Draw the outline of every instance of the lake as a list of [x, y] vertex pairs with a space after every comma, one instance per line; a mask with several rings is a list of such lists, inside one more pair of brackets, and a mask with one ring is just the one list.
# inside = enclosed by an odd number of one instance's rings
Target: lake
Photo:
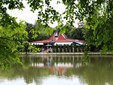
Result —
[[22, 55], [21, 54], [20, 59], [23, 63], [22, 65], [18, 64], [15, 65], [10, 68], [6, 71], [4, 71], [0, 70], [0, 85], [113, 85], [113, 56], [111, 55], [89, 55], [89, 58], [87, 59], [83, 58], [83, 55], [67, 54], [53, 54], [55, 55], [49, 54], [38, 54], [36, 55]]

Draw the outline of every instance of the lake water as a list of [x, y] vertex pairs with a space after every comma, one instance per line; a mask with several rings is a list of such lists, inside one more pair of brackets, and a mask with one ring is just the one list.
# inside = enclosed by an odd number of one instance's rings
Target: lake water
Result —
[[23, 65], [19, 65], [19, 64], [13, 66], [9, 69], [6, 71], [4, 71], [0, 70], [0, 85], [113, 85], [113, 56], [111, 55], [88, 55], [91, 57], [88, 59], [84, 60], [82, 56], [83, 55], [78, 55], [66, 54], [67, 55], [56, 54], [53, 55], [49, 54], [41, 55], [43, 54], [39, 55], [25, 55], [20, 57], [20, 58], [23, 63]]

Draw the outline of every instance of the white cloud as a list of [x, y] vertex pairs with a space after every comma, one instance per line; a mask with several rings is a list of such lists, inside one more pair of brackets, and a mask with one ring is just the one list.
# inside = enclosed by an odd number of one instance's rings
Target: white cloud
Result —
[[[36, 21], [38, 16], [38, 11], [35, 11], [34, 14], [31, 10], [30, 12], [31, 9], [27, 3], [27, 1], [23, 0], [23, 1], [25, 8], [22, 10], [17, 9], [11, 10], [6, 11], [12, 16], [14, 17], [18, 17], [17, 18], [18, 23], [20, 20], [24, 20], [29, 23], [34, 24], [35, 24]], [[57, 4], [57, 2], [58, 0], [52, 0], [51, 5], [51, 6], [61, 14], [65, 11], [65, 7], [62, 3], [62, 2], [59, 4]], [[50, 24], [51, 27], [56, 27], [57, 26], [57, 22], [53, 23], [55, 24]], [[74, 23], [74, 26], [77, 27], [77, 23]], [[78, 22], [78, 20], [75, 21]], [[65, 21], [64, 23], [66, 23]], [[60, 1], [62, 0], [59, 0]]]
[[6, 11], [12, 16], [15, 17], [17, 17], [17, 21], [22, 20], [24, 20], [29, 23], [34, 24], [37, 19], [37, 13], [39, 12], [35, 11], [34, 13], [30, 11], [30, 8], [26, 1], [23, 1], [25, 6], [26, 7], [22, 10], [17, 9], [11, 10]]
[[[63, 3], [62, 5], [62, 0], [52, 0], [51, 4], [50, 5], [57, 11], [61, 14], [65, 11], [65, 7], [66, 8], [64, 4]], [[61, 3], [57, 4], [57, 1], [60, 1]]]

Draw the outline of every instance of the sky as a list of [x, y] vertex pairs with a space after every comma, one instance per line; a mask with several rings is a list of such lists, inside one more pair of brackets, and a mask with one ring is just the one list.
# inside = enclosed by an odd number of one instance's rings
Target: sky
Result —
[[37, 19], [37, 11], [34, 12], [34, 13], [29, 10], [31, 9], [25, 0], [24, 2], [23, 0], [23, 2], [25, 6], [26, 7], [22, 10], [17, 9], [11, 10], [6, 11], [9, 13], [7, 14], [11, 14], [10, 15], [17, 18], [17, 21], [24, 20], [29, 23], [34, 24], [35, 24], [35, 23]]
[[[6, 11], [9, 12], [7, 13], [14, 17], [16, 17], [18, 22], [21, 20], [23, 20], [31, 24], [35, 24], [35, 23], [37, 19], [38, 11], [35, 11], [34, 14], [31, 10], [30, 12], [31, 9], [25, 0], [23, 0], [23, 1], [25, 8], [22, 10], [17, 9], [11, 10]], [[63, 13], [65, 10], [65, 6], [62, 4], [56, 4], [56, 1], [58, 0], [52, 0], [51, 5], [54, 9], [56, 9], [59, 13]], [[57, 25], [56, 21], [54, 24], [48, 24], [52, 27], [56, 27]], [[76, 20], [75, 27], [79, 26], [77, 25], [78, 21], [79, 20]]]
[[[24, 78], [18, 78], [10, 80], [8, 79], [2, 79], [2, 82], [1, 80], [0, 85], [89, 85], [82, 81], [81, 80], [78, 76], [65, 77], [65, 76], [58, 77], [60, 76], [50, 75], [52, 76], [43, 77], [39, 79], [40, 81], [40, 82], [33, 81], [28, 84], [28, 82], [27, 84]], [[36, 80], [38, 81], [38, 79]]]

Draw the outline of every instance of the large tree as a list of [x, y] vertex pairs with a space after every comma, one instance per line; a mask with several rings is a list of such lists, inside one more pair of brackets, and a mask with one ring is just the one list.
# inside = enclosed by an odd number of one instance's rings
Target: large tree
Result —
[[22, 43], [27, 39], [27, 32], [25, 30], [26, 26], [22, 23], [24, 22], [20, 22], [18, 25], [18, 27], [13, 28], [13, 26], [11, 25], [7, 25], [7, 27], [0, 26], [0, 67], [6, 68], [7, 67], [8, 67], [13, 64], [19, 62], [19, 60], [16, 54], [18, 50], [16, 49], [21, 48], [23, 47]]
[[112, 6], [113, 8], [113, 4], [112, 0], [83, 0], [83, 1], [81, 0], [77, 6], [78, 6], [79, 13], [81, 13], [78, 15], [83, 15], [80, 18], [80, 19], [85, 20], [85, 26], [86, 30], [92, 30], [93, 33], [94, 34], [89, 37], [87, 37], [89, 36], [85, 37], [87, 41], [91, 44], [98, 46], [101, 46], [103, 51], [112, 51], [113, 49], [113, 38], [112, 33], [113, 35], [112, 31], [113, 33], [113, 24], [112, 26], [113, 22], [112, 23], [113, 19], [113, 11]]

